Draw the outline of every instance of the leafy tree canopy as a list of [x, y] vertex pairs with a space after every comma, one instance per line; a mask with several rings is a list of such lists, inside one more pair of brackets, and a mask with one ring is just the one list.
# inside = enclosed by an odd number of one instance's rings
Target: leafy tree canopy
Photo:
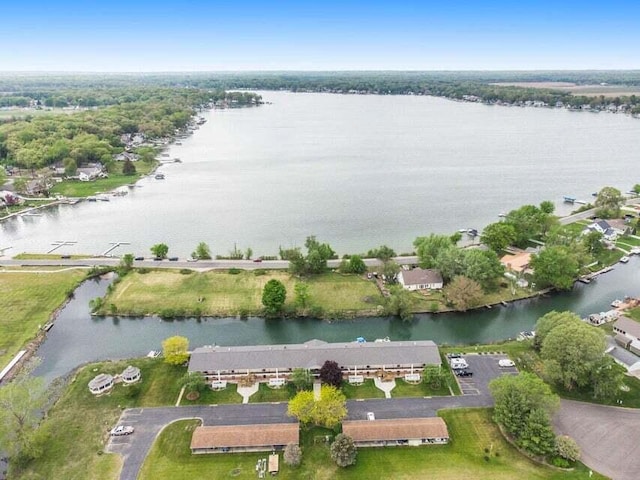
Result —
[[175, 336], [165, 339], [162, 343], [164, 362], [173, 365], [182, 365], [188, 360], [189, 356], [188, 351], [189, 341], [186, 337], [180, 336]]
[[276, 279], [270, 279], [265, 285], [263, 290], [262, 301], [267, 315], [275, 315], [279, 313], [284, 305], [286, 297], [286, 289], [283, 283]]

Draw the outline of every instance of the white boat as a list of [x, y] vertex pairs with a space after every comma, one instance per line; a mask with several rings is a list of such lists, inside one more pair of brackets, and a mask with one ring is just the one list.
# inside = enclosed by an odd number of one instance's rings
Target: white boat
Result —
[[155, 358], [159, 356], [160, 355], [160, 351], [151, 350], [147, 355], [148, 358]]
[[377, 343], [390, 342], [390, 338], [387, 336], [383, 338], [378, 338], [373, 342]]
[[620, 260], [621, 263], [625, 263], [629, 262], [630, 258], [627, 256], [623, 256]]

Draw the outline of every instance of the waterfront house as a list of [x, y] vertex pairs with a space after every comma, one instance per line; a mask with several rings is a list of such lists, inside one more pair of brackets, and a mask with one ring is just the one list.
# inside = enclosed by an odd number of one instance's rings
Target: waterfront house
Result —
[[319, 340], [311, 340], [301, 344], [244, 346], [208, 346], [195, 349], [191, 354], [188, 372], [202, 372], [208, 379], [236, 381], [246, 375], [255, 375], [259, 381], [267, 381], [273, 378], [287, 379], [295, 368], [309, 369], [316, 378], [324, 362], [330, 360], [337, 362], [345, 376], [356, 374], [367, 376], [374, 376], [383, 371], [399, 376], [419, 370], [428, 365], [440, 365], [441, 361], [437, 345], [431, 341], [410, 341], [329, 343]]
[[235, 425], [213, 426], [201, 426], [196, 428], [193, 434], [190, 447], [193, 454], [216, 453], [261, 452], [280, 450], [289, 444], [299, 445], [299, 423], [280, 423], [277, 424]]
[[621, 231], [616, 231], [610, 224], [610, 223], [604, 220], [599, 220], [589, 225], [583, 230], [582, 235], [587, 234], [592, 231], [596, 231], [602, 234], [604, 239], [612, 242], [616, 240], [619, 234], [620, 235], [624, 233]]
[[441, 417], [430, 417], [428, 418], [415, 418], [371, 420], [344, 421], [342, 425], [342, 432], [351, 437], [357, 447], [407, 446], [418, 446], [432, 444], [444, 444], [449, 442], [449, 434], [446, 424]]
[[92, 181], [98, 178], [103, 178], [107, 176], [104, 172], [102, 164], [89, 164], [91, 165], [84, 166], [77, 169], [76, 176], [78, 180], [86, 182], [87, 181]]
[[415, 268], [411, 270], [402, 270], [398, 275], [398, 282], [402, 285], [404, 289], [411, 291], [420, 290], [435, 290], [443, 288], [443, 279], [441, 274], [438, 270], [430, 269]]
[[620, 316], [613, 326], [613, 330], [616, 335], [615, 338], [616, 343], [638, 355], [640, 355], [640, 323], [626, 316]]
[[88, 385], [91, 393], [97, 395], [110, 391], [113, 387], [114, 383], [114, 379], [113, 375], [101, 373], [95, 377], [90, 381]]
[[529, 268], [532, 253], [524, 251], [513, 254], [509, 254], [505, 255], [500, 259], [500, 263], [505, 266], [506, 270], [509, 271], [516, 272], [521, 274], [526, 272]]

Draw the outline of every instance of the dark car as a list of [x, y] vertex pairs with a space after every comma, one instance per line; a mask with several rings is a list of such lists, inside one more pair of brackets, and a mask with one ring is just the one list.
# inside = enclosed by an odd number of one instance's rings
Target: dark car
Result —
[[448, 355], [447, 353], [447, 358], [451, 359], [456, 358], [460, 358], [463, 356], [459, 353], [449, 353]]
[[154, 257], [153, 260], [156, 261], [161, 261], [164, 259], [160, 257]]
[[460, 377], [469, 377], [473, 375], [473, 372], [465, 369], [457, 369], [459, 370], [454, 370], [455, 374]]
[[169, 257], [168, 260], [171, 261], [178, 261], [178, 257]]
[[136, 257], [133, 259], [136, 261], [143, 261], [144, 259], [144, 257], [140, 256]]
[[264, 260], [261, 258], [257, 258], [252, 261], [256, 263], [260, 263]]

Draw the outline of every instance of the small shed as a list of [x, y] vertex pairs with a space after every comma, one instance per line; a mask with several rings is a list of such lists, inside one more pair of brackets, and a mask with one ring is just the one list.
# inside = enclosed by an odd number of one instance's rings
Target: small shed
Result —
[[628, 349], [630, 344], [631, 344], [632, 339], [629, 338], [622, 334], [618, 333], [615, 337], [615, 342], [621, 346], [626, 349]]
[[139, 381], [141, 377], [141, 373], [139, 368], [130, 365], [122, 372], [121, 377], [125, 384], [130, 384]]
[[109, 391], [113, 387], [114, 383], [114, 379], [112, 375], [102, 373], [93, 378], [89, 383], [89, 389], [92, 394], [97, 395]]

